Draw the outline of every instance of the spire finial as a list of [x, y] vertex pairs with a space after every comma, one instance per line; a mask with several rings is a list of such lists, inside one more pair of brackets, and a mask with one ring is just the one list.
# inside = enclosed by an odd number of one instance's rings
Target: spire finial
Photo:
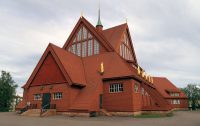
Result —
[[81, 19], [83, 16], [83, 11], [81, 11]]
[[128, 23], [128, 18], [126, 16], [126, 23]]
[[98, 21], [96, 26], [103, 26], [101, 22], [100, 15], [100, 0], [99, 0], [99, 4], [98, 15]]

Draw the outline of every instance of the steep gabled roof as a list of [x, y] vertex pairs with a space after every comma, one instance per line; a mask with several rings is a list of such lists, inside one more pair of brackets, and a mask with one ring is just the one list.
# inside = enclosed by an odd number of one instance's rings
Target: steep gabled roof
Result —
[[83, 17], [81, 17], [75, 26], [73, 30], [65, 43], [63, 47], [65, 49], [70, 46], [71, 39], [72, 39], [77, 30], [82, 23], [87, 29], [89, 29], [90, 32], [96, 37], [98, 41], [102, 43], [102, 44], [105, 48], [107, 51], [114, 51], [113, 47], [111, 46], [109, 42], [105, 39], [103, 35], [100, 35], [102, 34], [98, 32], [94, 26], [90, 23]]
[[170, 91], [173, 92], [179, 92], [180, 94], [181, 95], [177, 98], [187, 98], [185, 94], [171, 82], [166, 78], [164, 77], [153, 77], [154, 81], [154, 84], [157, 90], [162, 94], [164, 98], [174, 98], [174, 97], [169, 95], [167, 92], [167, 91], [170, 92]]
[[[28, 88], [31, 84], [33, 80], [43, 63], [45, 59], [45, 58], [48, 54], [50, 52], [55, 60], [60, 69], [68, 83], [71, 85], [87, 86], [86, 85], [86, 84], [82, 62], [80, 57], [77, 56], [68, 52], [63, 49], [56, 46], [50, 43], [35, 68], [27, 82], [23, 87], [24, 88]], [[72, 59], [74, 60], [69, 60]]]
[[59, 60], [64, 68], [64, 69], [67, 73], [71, 79], [72, 80], [72, 84], [75, 85], [86, 86], [86, 82], [84, 72], [84, 68], [81, 57], [80, 57], [69, 52], [57, 46], [53, 45], [52, 46], [52, 47]]
[[127, 33], [131, 47], [131, 49], [135, 63], [136, 67], [138, 65], [136, 56], [132, 42], [131, 36], [129, 30], [127, 23], [124, 24], [123, 24], [107, 29], [103, 30], [103, 34], [105, 37], [109, 42], [115, 50], [119, 49], [119, 47], [123, 38], [123, 36], [127, 31]]
[[122, 40], [123, 34], [125, 31], [127, 27], [127, 26], [126, 22], [125, 24], [123, 24], [107, 29], [103, 30], [103, 34], [107, 40], [108, 40], [115, 50], [116, 50], [119, 45], [120, 41]]

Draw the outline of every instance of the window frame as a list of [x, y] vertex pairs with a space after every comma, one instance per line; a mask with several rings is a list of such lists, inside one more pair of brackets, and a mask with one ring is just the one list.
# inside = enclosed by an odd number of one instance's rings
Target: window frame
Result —
[[[34, 100], [42, 100], [42, 94], [38, 93], [39, 94], [34, 94]], [[39, 96], [39, 97], [38, 98], [38, 96]]]
[[63, 98], [63, 93], [61, 92], [54, 92], [53, 95], [53, 100], [59, 100]]
[[119, 93], [124, 91], [124, 88], [123, 83], [112, 83], [110, 84], [109, 85], [109, 93]]
[[[134, 93], [139, 93], [139, 83], [134, 83]], [[136, 84], [137, 86], [137, 92], [136, 89]]]
[[[73, 40], [72, 44], [68, 47], [68, 51], [76, 55], [81, 57], [85, 57], [95, 55], [100, 53], [100, 44], [98, 40], [97, 41], [93, 34], [91, 34], [87, 28], [83, 25], [81, 25], [77, 32], [72, 40]], [[86, 42], [86, 55], [81, 53], [85, 52], [81, 50], [83, 50], [83, 46], [82, 48], [84, 42]], [[77, 50], [78, 46], [77, 46], [80, 42], [80, 47], [80, 51], [79, 51]], [[96, 46], [95, 44], [96, 42]], [[78, 53], [80, 52], [80, 54]]]
[[143, 87], [141, 87], [141, 94], [144, 95], [145, 95], [145, 91]]

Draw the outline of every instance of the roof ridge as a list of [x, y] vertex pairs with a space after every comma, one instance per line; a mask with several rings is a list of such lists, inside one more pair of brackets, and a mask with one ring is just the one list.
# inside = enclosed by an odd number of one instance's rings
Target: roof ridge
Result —
[[119, 27], [125, 25], [127, 25], [127, 23], [123, 23], [123, 24], [118, 25], [102, 30], [104, 31], [108, 30]]
[[103, 39], [110, 48], [114, 51], [114, 49], [110, 43], [103, 34], [97, 31], [96, 29], [86, 18], [82, 17], [84, 20], [84, 22], [85, 20], [87, 24], [88, 23], [99, 36]]

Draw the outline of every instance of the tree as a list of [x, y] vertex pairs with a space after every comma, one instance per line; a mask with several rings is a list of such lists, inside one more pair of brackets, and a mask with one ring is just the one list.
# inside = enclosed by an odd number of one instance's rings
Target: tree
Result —
[[187, 95], [189, 102], [190, 103], [193, 110], [197, 110], [195, 109], [198, 108], [200, 105], [199, 101], [200, 103], [200, 88], [195, 84], [188, 84], [187, 87], [181, 89], [184, 93], [185, 91], [186, 96]]
[[12, 77], [9, 72], [3, 71], [1, 71], [0, 84], [0, 111], [3, 112], [9, 111], [11, 108], [12, 103], [15, 96], [16, 92], [17, 85], [16, 84], [12, 78]]

